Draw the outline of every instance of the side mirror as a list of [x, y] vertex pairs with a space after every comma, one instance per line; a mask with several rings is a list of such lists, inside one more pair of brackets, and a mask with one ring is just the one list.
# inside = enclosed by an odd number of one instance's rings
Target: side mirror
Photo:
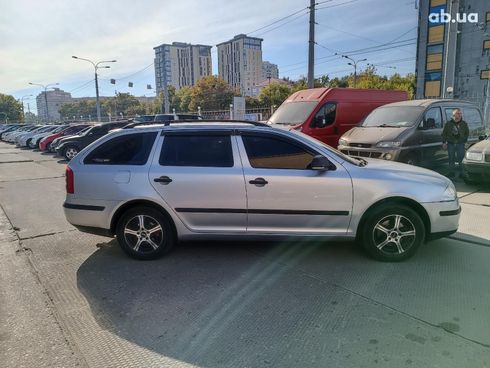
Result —
[[487, 135], [483, 134], [484, 135], [480, 135], [478, 138], [480, 141], [485, 140], [487, 137]]
[[318, 155], [313, 158], [311, 163], [310, 164], [310, 168], [313, 170], [324, 171], [331, 170], [333, 166], [333, 164], [325, 157], [321, 155]]

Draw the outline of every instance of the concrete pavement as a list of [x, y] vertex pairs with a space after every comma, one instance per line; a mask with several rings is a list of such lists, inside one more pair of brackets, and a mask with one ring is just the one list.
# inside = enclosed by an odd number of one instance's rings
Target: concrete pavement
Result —
[[[57, 366], [120, 367], [394, 367], [490, 367], [490, 294], [488, 288], [490, 253], [490, 190], [457, 183], [463, 210], [460, 231], [450, 239], [443, 239], [424, 245], [415, 257], [406, 262], [393, 264], [371, 261], [351, 243], [188, 243], [179, 245], [168, 257], [153, 262], [140, 262], [127, 258], [113, 240], [79, 233], [64, 221], [61, 207], [64, 197], [64, 166], [51, 156], [29, 151], [12, 150], [12, 146], [0, 143], [0, 203], [12, 225], [4, 220], [0, 249], [7, 264], [17, 259], [14, 267], [1, 267], [0, 289], [7, 308], [0, 308], [1, 345], [10, 347], [7, 353], [0, 346], [0, 359], [5, 367], [30, 366]], [[39, 318], [27, 318], [21, 310], [32, 307], [39, 312]], [[34, 354], [26, 357], [20, 341], [28, 342], [26, 349]], [[16, 329], [17, 321], [24, 321], [25, 328]], [[31, 356], [41, 356], [37, 364]]]

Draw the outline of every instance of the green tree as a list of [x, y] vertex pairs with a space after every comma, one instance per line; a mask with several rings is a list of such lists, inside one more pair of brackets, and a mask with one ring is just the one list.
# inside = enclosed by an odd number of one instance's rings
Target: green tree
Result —
[[270, 106], [274, 105], [278, 106], [291, 95], [291, 88], [288, 84], [278, 83], [272, 83], [262, 89], [260, 93], [258, 98], [260, 102], [263, 106]]
[[190, 110], [189, 106], [192, 99], [193, 87], [187, 86], [186, 86], [182, 88], [176, 93], [175, 100], [176, 105], [177, 103], [178, 109], [176, 109], [180, 112], [189, 112]]
[[191, 99], [187, 108], [192, 111], [197, 111], [198, 107], [200, 106], [202, 110], [223, 110], [228, 108], [232, 101], [234, 94], [234, 92], [230, 86], [221, 78], [214, 76], [207, 76], [200, 79], [195, 86], [191, 87]]
[[0, 121], [23, 121], [22, 110], [22, 104], [16, 100], [13, 96], [0, 93]]

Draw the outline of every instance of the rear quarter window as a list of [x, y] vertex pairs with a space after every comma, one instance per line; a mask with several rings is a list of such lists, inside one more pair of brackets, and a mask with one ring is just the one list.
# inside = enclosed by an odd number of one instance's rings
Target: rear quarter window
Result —
[[144, 133], [136, 133], [115, 137], [101, 144], [88, 154], [84, 161], [85, 164], [98, 165], [145, 165], [147, 161], [157, 135], [157, 132], [148, 132]]

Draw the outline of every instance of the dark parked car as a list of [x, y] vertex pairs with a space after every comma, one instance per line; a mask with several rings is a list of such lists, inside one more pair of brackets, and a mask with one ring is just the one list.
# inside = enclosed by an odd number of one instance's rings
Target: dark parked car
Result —
[[350, 130], [341, 137], [338, 149], [342, 152], [351, 156], [376, 158], [407, 163], [412, 165], [431, 166], [448, 162], [447, 150], [443, 149], [441, 136], [444, 124], [452, 118], [452, 111], [458, 107], [462, 112], [463, 118], [468, 124], [470, 132], [467, 147], [477, 142], [480, 135], [484, 134], [485, 128], [479, 108], [474, 104], [466, 101], [449, 99], [426, 99], [393, 103], [382, 106], [372, 111], [365, 119], [361, 125]]
[[57, 154], [64, 157], [65, 159], [70, 160], [74, 157], [84, 148], [93, 142], [100, 138], [106, 134], [111, 130], [121, 128], [128, 124], [126, 120], [122, 122], [116, 122], [103, 124], [94, 126], [87, 130], [82, 134], [64, 138], [60, 140], [59, 144], [57, 145], [56, 150]]
[[464, 180], [469, 184], [473, 184], [482, 182], [490, 183], [490, 136], [481, 136], [481, 141], [475, 144], [468, 149], [463, 160]]

